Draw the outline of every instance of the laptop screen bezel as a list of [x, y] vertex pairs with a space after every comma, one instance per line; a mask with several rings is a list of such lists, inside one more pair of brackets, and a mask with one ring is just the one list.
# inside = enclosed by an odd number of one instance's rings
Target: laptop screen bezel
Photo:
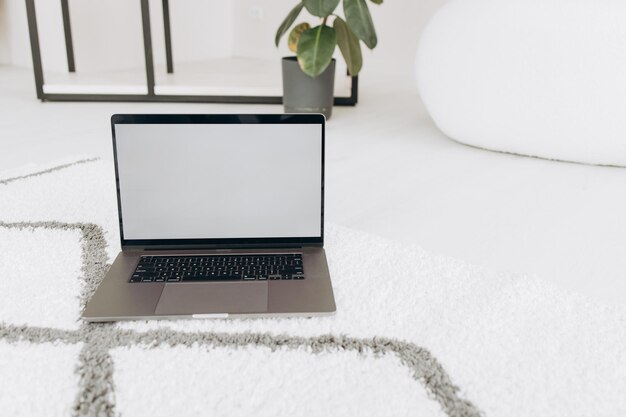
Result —
[[[312, 246], [322, 246], [324, 235], [324, 183], [325, 161], [325, 117], [320, 114], [213, 114], [209, 115], [197, 114], [180, 115], [172, 114], [116, 114], [111, 117], [111, 121], [118, 213], [121, 247], [125, 249], [177, 249], [246, 248], [274, 248]], [[125, 239], [124, 234], [117, 152], [115, 126], [121, 124], [317, 124], [321, 125], [321, 204], [320, 237], [300, 237], [228, 238], [158, 239]]]

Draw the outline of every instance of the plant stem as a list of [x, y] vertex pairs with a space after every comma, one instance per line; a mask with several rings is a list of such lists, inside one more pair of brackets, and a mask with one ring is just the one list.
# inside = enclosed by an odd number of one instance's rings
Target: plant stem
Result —
[[326, 25], [326, 21], [327, 23], [328, 16], [327, 16], [323, 18], [322, 25]]

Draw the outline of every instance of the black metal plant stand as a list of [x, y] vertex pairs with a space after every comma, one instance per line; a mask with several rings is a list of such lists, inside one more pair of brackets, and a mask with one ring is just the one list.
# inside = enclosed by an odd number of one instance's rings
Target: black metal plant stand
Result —
[[[231, 95], [170, 95], [154, 94], [155, 82], [150, 17], [148, 0], [140, 0], [141, 8], [146, 75], [147, 89], [147, 94], [102, 94], [82, 93], [78, 94], [48, 93], [43, 92], [44, 80], [35, 8], [35, 0], [25, 0], [29, 30], [37, 97], [43, 101], [117, 101], [140, 102], [190, 102], [223, 103], [274, 104], [282, 104], [282, 96], [253, 96]], [[68, 66], [68, 72], [76, 72], [75, 66], [68, 0], [61, 0], [61, 4]], [[167, 73], [173, 73], [173, 67], [169, 7], [169, 0], [162, 0], [164, 24]], [[351, 97], [334, 97], [334, 104], [341, 106], [354, 106], [358, 100], [358, 77], [351, 77]]]

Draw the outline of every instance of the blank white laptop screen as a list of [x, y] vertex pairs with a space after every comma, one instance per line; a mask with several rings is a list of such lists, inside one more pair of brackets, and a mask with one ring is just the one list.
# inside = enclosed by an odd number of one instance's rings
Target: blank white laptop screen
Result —
[[300, 237], [321, 237], [322, 159], [322, 124], [115, 124], [117, 164], [123, 232], [125, 240], [164, 239], [210, 239]]

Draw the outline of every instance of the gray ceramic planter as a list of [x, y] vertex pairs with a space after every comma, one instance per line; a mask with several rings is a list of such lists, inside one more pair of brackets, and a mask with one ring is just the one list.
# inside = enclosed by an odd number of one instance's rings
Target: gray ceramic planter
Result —
[[283, 100], [284, 108], [286, 113], [323, 113], [327, 119], [331, 118], [334, 98], [335, 58], [330, 64], [324, 72], [317, 77], [311, 78], [302, 71], [299, 66], [296, 57], [283, 57], [282, 62], [283, 84]]

